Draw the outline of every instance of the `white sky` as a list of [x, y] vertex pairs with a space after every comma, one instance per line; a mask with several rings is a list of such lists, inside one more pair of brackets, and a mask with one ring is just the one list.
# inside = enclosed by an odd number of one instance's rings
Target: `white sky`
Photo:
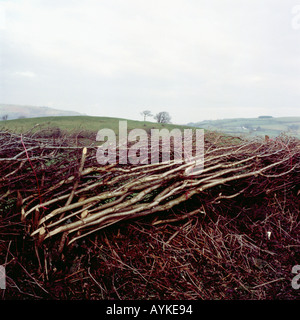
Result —
[[155, 113], [168, 110], [174, 123], [183, 123], [214, 119], [238, 117], [256, 117], [262, 115], [285, 116], [300, 116], [300, 0], [206, 0], [48, 0], [0, 0], [0, 103], [46, 106], [67, 110], [72, 110], [92, 115], [119, 117], [142, 120], [141, 111], [148, 109]]

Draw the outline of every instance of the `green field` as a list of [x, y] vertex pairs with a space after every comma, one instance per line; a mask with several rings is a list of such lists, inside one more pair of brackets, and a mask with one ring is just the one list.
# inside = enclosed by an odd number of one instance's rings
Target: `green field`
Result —
[[77, 133], [83, 132], [91, 134], [95, 134], [100, 130], [105, 128], [114, 130], [117, 134], [119, 126], [119, 121], [126, 120], [128, 129], [131, 130], [136, 128], [143, 129], [147, 131], [153, 129], [161, 129], [165, 128], [171, 130], [175, 128], [179, 128], [183, 129], [188, 128], [194, 128], [189, 126], [184, 126], [172, 124], [162, 124], [146, 121], [136, 121], [119, 118], [84, 116], [58, 116], [56, 117], [26, 118], [24, 119], [8, 120], [0, 122], [0, 130], [3, 131], [8, 130], [17, 133], [24, 133], [29, 131], [36, 132], [43, 130], [61, 130], [61, 132], [79, 134]]

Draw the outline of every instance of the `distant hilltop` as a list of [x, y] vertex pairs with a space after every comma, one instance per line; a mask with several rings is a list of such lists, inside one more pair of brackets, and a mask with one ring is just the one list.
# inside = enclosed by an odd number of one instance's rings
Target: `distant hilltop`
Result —
[[6, 104], [0, 104], [0, 120], [7, 120], [27, 118], [45, 117], [54, 116], [79, 116], [84, 114], [73, 111], [68, 111], [60, 110], [44, 106], [39, 106], [41, 107], [35, 106], [20, 105]]

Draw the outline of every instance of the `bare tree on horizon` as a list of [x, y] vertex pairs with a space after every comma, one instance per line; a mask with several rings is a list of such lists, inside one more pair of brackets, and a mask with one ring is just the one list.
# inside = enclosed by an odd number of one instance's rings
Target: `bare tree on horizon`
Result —
[[153, 117], [153, 115], [150, 110], [145, 110], [141, 112], [141, 114], [144, 118], [144, 121], [146, 121], [146, 118], [149, 117]]

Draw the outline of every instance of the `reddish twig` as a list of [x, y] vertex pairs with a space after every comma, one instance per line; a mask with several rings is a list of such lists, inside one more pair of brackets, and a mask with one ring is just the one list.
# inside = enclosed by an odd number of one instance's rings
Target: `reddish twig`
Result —
[[[23, 140], [22, 133], [21, 136], [21, 142], [24, 148], [26, 155], [27, 158], [29, 162], [35, 176], [37, 187], [40, 203], [41, 204], [43, 203], [40, 190], [38, 179], [36, 172], [31, 161], [29, 156], [25, 145]], [[42, 208], [46, 209], [48, 208], [44, 207]]]

